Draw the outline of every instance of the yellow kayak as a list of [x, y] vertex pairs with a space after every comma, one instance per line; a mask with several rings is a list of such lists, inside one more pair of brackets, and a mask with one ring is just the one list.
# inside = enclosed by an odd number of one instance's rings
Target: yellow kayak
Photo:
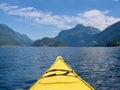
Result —
[[96, 90], [92, 87], [81, 78], [70, 68], [70, 66], [66, 64], [66, 63], [61, 56], [58, 56], [56, 60], [55, 61], [45, 73], [31, 86], [29, 90]]

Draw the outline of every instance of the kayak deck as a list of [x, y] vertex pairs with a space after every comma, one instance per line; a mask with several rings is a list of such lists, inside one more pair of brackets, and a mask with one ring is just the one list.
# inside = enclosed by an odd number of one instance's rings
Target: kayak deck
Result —
[[69, 67], [70, 66], [66, 64], [66, 63], [61, 56], [58, 56], [56, 60], [55, 61], [45, 73], [31, 86], [29, 90], [96, 90], [92, 87], [81, 78]]

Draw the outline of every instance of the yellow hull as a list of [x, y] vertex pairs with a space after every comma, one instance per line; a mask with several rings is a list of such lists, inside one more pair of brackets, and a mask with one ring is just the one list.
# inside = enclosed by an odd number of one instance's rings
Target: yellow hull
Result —
[[56, 60], [51, 66], [37, 81], [38, 82], [36, 82], [31, 86], [29, 90], [96, 90], [92, 87], [81, 78], [68, 66], [61, 56], [58, 56]]

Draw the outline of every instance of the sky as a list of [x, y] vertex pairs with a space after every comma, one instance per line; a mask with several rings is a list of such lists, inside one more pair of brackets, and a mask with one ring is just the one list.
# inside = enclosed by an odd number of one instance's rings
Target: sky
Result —
[[120, 0], [0, 0], [0, 24], [5, 24], [7, 25], [15, 31], [20, 33], [25, 34], [34, 40], [43, 38], [44, 37], [52, 37], [50, 38], [57, 36], [58, 33], [62, 30], [66, 30], [74, 27], [78, 24], [82, 24], [86, 26], [92, 26], [101, 30], [102, 31], [109, 26], [116, 22], [120, 21]]

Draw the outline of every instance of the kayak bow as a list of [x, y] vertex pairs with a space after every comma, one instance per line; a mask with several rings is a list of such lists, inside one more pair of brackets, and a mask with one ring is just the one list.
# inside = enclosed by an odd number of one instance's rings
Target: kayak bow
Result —
[[71, 69], [69, 65], [66, 64], [66, 63], [61, 56], [60, 57], [59, 55], [55, 61], [45, 73], [31, 86], [29, 90], [96, 90], [92, 87], [86, 82], [81, 78]]

